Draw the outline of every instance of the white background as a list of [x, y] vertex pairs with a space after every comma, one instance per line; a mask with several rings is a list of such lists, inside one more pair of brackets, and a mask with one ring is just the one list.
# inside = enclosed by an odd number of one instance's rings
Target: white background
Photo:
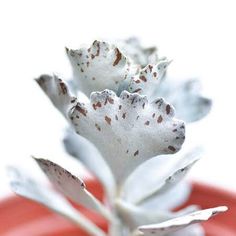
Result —
[[71, 70], [64, 51], [64, 46], [76, 48], [85, 43], [90, 44], [94, 39], [109, 38], [126, 38], [132, 36], [138, 36], [146, 46], [155, 45], [159, 47], [160, 55], [174, 60], [169, 69], [169, 74], [175, 78], [199, 77], [202, 82], [205, 94], [213, 99], [214, 105], [210, 115], [201, 121], [187, 127], [187, 141], [184, 148], [191, 144], [203, 144], [206, 151], [204, 157], [192, 170], [189, 177], [235, 190], [236, 176], [236, 143], [236, 118], [235, 113], [236, 93], [235, 80], [236, 62], [235, 58], [236, 50], [236, 7], [233, 1], [167, 1], [127, 1], [68, 1], [24, 1], [15, 1], [7, 0], [0, 3], [0, 107], [1, 111], [0, 134], [0, 196], [6, 193], [8, 189], [4, 171], [5, 165], [11, 163], [19, 163], [27, 168], [31, 154], [41, 156], [53, 152], [63, 156], [60, 140], [62, 136], [62, 128], [66, 123], [60, 115], [52, 106], [33, 80], [42, 73], [57, 72], [66, 77], [71, 76]]

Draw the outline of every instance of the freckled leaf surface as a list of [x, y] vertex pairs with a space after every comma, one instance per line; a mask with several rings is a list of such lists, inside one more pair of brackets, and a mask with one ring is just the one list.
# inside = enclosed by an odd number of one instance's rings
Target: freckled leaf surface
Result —
[[82, 48], [78, 50], [67, 49], [67, 54], [71, 62], [74, 73], [74, 80], [78, 83], [78, 88], [88, 96], [94, 91], [99, 91], [103, 90], [107, 88], [117, 92], [119, 85], [119, 83], [124, 80], [127, 73], [129, 69], [128, 61], [126, 57], [122, 54], [118, 48], [111, 44], [104, 42], [95, 40], [90, 48]]
[[73, 222], [81, 227], [85, 230], [92, 235], [101, 236], [105, 236], [105, 233], [101, 230], [95, 225], [76, 210], [72, 206], [61, 194], [46, 186], [41, 184], [40, 182], [29, 176], [25, 172], [14, 167], [9, 167], [8, 172], [12, 189], [15, 193], [26, 198], [37, 202], [43, 205]]
[[174, 112], [173, 107], [162, 99], [157, 99], [150, 103], [145, 96], [138, 95], [123, 91], [118, 98], [115, 93], [109, 90], [105, 90], [102, 92], [95, 92], [91, 94], [90, 103], [82, 105], [78, 103], [71, 112], [70, 117], [72, 123], [77, 133], [91, 141], [99, 150], [109, 165], [117, 180], [120, 181], [129, 175], [134, 168], [148, 159], [154, 156], [166, 153], [174, 153], [178, 151], [184, 141], [185, 127], [183, 122], [174, 118]]
[[67, 196], [77, 203], [84, 205], [86, 207], [96, 211], [101, 214], [108, 219], [112, 219], [111, 218], [110, 214], [103, 204], [100, 202], [87, 190], [85, 185], [83, 181], [65, 169], [53, 162], [48, 160], [42, 159], [35, 159], [36, 161], [52, 183], [59, 190]]
[[169, 61], [165, 59], [165, 60], [160, 61], [156, 64], [155, 65], [149, 64], [135, 75], [131, 75], [131, 78], [128, 74], [128, 80], [130, 81], [127, 88], [128, 91], [133, 93], [136, 92], [147, 96], [150, 98], [155, 97], [158, 86], [167, 68], [171, 61]]
[[68, 111], [77, 103], [76, 98], [71, 95], [68, 87], [65, 82], [61, 80], [58, 76], [54, 75], [53, 76], [47, 75], [41, 75], [40, 77], [36, 79], [36, 81], [41, 88], [46, 94], [50, 99], [54, 106], [66, 117], [67, 117]]
[[[110, 167], [118, 182], [122, 181], [139, 165], [148, 159], [157, 155], [172, 153], [177, 152], [181, 147], [184, 141], [185, 135], [185, 127], [184, 122], [174, 118], [174, 111], [173, 107], [161, 98], [156, 99], [152, 102], [148, 101], [147, 97], [133, 93], [123, 91], [119, 97], [113, 92], [109, 90], [105, 90], [101, 92], [93, 92], [90, 97], [90, 101], [86, 103], [74, 102], [73, 97], [73, 106], [69, 105], [69, 109], [66, 109], [69, 114], [65, 114], [70, 120], [76, 132], [90, 141], [96, 146]], [[53, 94], [59, 94], [59, 91], [54, 91]], [[50, 93], [47, 95], [52, 99]], [[53, 88], [58, 89], [58, 87]], [[48, 91], [48, 89], [43, 90]]]

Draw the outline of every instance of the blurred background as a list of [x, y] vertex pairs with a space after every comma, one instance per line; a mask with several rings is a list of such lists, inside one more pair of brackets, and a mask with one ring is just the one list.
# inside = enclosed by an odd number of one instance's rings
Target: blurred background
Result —
[[22, 165], [26, 168], [31, 165], [30, 155], [51, 158], [50, 154], [62, 156], [63, 152], [61, 141], [66, 123], [62, 116], [56, 111], [46, 97], [38, 87], [33, 79], [44, 73], [51, 73], [56, 72], [66, 78], [71, 78], [71, 69], [65, 54], [64, 47], [77, 48], [85, 43], [89, 45], [94, 39], [123, 39], [133, 36], [139, 37], [145, 46], [158, 46], [160, 56], [166, 56], [173, 61], [169, 68], [168, 73], [171, 77], [180, 78], [197, 78], [201, 80], [204, 94], [213, 99], [213, 107], [209, 115], [201, 121], [187, 126], [187, 133], [186, 142], [183, 148], [197, 144], [202, 145], [206, 151], [203, 158], [192, 170], [188, 178], [213, 184], [236, 191], [236, 161], [235, 148], [236, 114], [235, 110], [236, 94], [236, 59], [236, 8], [235, 1], [176, 1], [164, 0], [131, 1], [125, 0], [109, 1], [53, 1], [25, 1], [0, 1], [0, 66], [1, 86], [0, 97], [1, 109], [0, 136], [1, 140], [0, 151], [0, 197], [4, 196], [10, 192], [4, 170], [6, 165], [14, 163]]

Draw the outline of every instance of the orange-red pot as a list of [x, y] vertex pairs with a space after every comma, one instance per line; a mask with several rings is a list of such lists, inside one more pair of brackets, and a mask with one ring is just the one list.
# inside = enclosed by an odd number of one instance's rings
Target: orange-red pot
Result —
[[[0, 202], [0, 236], [78, 236], [87, 235], [87, 234], [66, 220], [43, 207], [33, 202], [19, 197], [13, 196]], [[236, 236], [236, 194], [231, 193], [217, 188], [202, 184], [194, 183], [191, 196], [189, 200], [186, 204], [198, 204], [203, 208], [214, 207], [220, 205], [226, 205], [230, 208], [228, 212], [220, 215], [203, 224], [207, 236]], [[87, 210], [81, 208], [81, 211], [96, 224], [106, 231], [107, 227], [106, 222], [101, 218]], [[90, 183], [90, 187], [97, 196], [100, 197], [102, 192], [101, 187], [96, 183]]]

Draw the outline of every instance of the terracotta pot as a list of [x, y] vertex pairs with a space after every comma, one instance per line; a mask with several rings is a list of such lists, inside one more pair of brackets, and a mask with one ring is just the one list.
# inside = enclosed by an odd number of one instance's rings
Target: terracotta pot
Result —
[[[23, 198], [13, 196], [5, 200], [0, 203], [0, 236], [74, 236], [78, 236], [87, 235], [87, 234], [66, 220], [43, 207], [33, 202], [26, 200]], [[230, 208], [227, 213], [220, 215], [205, 223], [203, 225], [208, 236], [236, 236], [236, 195], [204, 184], [194, 183], [193, 185], [192, 194], [189, 200], [186, 204], [196, 204], [200, 205], [204, 208], [212, 207], [220, 205], [226, 205]], [[96, 224], [106, 231], [107, 227], [105, 220], [86, 209], [80, 208], [80, 210]], [[92, 183], [90, 187], [97, 196], [101, 197], [102, 190], [98, 185]]]

